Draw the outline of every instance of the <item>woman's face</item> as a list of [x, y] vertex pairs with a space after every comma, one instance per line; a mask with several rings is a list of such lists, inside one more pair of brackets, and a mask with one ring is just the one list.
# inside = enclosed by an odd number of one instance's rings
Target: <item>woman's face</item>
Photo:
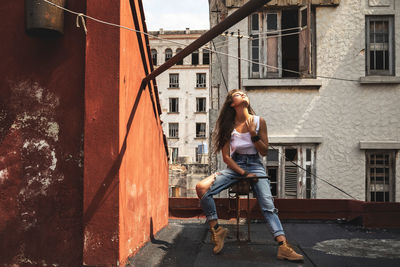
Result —
[[249, 104], [249, 99], [247, 95], [243, 92], [241, 91], [237, 91], [232, 94], [232, 102], [231, 106], [234, 107], [243, 104], [245, 104], [246, 108]]

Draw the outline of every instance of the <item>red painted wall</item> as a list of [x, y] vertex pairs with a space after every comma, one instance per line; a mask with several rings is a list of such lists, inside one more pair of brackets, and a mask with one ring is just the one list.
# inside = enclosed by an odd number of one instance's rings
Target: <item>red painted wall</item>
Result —
[[[120, 171], [120, 206], [119, 210], [120, 218], [119, 252], [122, 265], [126, 262], [127, 258], [132, 255], [153, 235], [168, 223], [168, 165], [163, 142], [162, 129], [158, 115], [154, 113], [151, 98], [149, 91], [154, 89], [146, 87], [140, 96], [138, 92], [142, 79], [146, 76], [140, 52], [137, 34], [126, 30], [121, 30], [120, 35], [120, 115], [120, 148], [126, 144], [126, 151]], [[121, 1], [121, 15], [120, 24], [134, 28], [131, 8], [128, 1]], [[136, 0], [133, 7], [141, 27], [136, 30], [144, 31], [138, 0]], [[149, 58], [145, 49], [146, 64], [148, 69], [150, 65]], [[145, 39], [142, 33], [141, 38], [142, 46], [146, 48]], [[131, 110], [137, 100], [139, 104], [136, 110]], [[133, 115], [133, 120], [130, 128], [126, 127]]]
[[[0, 30], [0, 150], [0, 266], [54, 266], [79, 266], [82, 262], [82, 221], [83, 141], [85, 41], [85, 33], [75, 27], [75, 16], [66, 15], [64, 33], [63, 37], [46, 39], [28, 36], [25, 32], [24, 19], [24, 1], [0, 1]], [[69, 0], [68, 7], [85, 13], [85, 1]]]
[[[76, 16], [66, 13], [64, 35], [58, 38], [34, 38], [25, 34], [24, 17], [24, 1], [1, 1], [0, 6], [0, 15], [2, 19], [0, 50], [0, 150], [0, 265], [33, 266], [73, 266], [90, 265], [113, 266], [122, 263], [168, 222], [168, 168], [159, 118], [155, 115], [148, 88], [139, 94], [140, 83], [145, 76], [145, 71], [136, 34], [87, 20], [88, 35], [75, 26]], [[133, 20], [129, 1], [87, 1], [69, 0], [67, 8], [108, 21], [133, 27]], [[140, 29], [142, 21], [137, 1], [132, 1], [139, 16]], [[132, 109], [138, 96], [137, 109]]]
[[[331, 220], [344, 219], [348, 221], [357, 221], [367, 228], [400, 228], [400, 203], [386, 202], [367, 202], [355, 200], [337, 199], [275, 199], [275, 205], [279, 211], [279, 216], [281, 219], [320, 220]], [[169, 198], [169, 216], [172, 218], [193, 218], [205, 216], [200, 206], [198, 198]], [[219, 218], [228, 219], [236, 218], [236, 199], [232, 198], [215, 198], [216, 205]], [[250, 219], [262, 219], [263, 217], [256, 199], [250, 198]], [[240, 199], [241, 216], [247, 217], [247, 199]]]
[[[86, 107], [85, 134], [84, 229], [85, 244], [84, 249], [84, 264], [115, 266], [118, 262], [122, 265], [155, 233], [168, 223], [168, 168], [159, 117], [154, 113], [148, 87], [143, 91], [139, 91], [142, 80], [146, 76], [138, 39], [135, 32], [111, 27], [88, 21], [88, 34], [86, 58], [86, 82], [85, 103]], [[135, 29], [129, 1], [105, 2], [100, 6], [96, 0], [87, 0], [88, 15]], [[139, 29], [143, 30], [138, 1], [131, 1], [139, 22]], [[144, 56], [148, 58], [146, 49]], [[146, 59], [148, 69], [150, 64]]]
[[[118, 210], [118, 206], [119, 134], [119, 29], [108, 26], [87, 19], [87, 26], [88, 32], [86, 46], [85, 112], [84, 171], [84, 207], [83, 211], [84, 237], [83, 263], [87, 265], [101, 265], [105, 262], [116, 265], [118, 258]], [[100, 5], [98, 0], [87, 0], [87, 15], [110, 22], [119, 24], [119, 3], [114, 1], [103, 1]]]

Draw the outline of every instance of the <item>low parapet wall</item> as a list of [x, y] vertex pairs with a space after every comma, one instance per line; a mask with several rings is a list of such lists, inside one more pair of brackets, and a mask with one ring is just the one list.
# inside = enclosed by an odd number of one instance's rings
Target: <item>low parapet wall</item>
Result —
[[[387, 203], [367, 202], [355, 200], [329, 199], [275, 199], [275, 204], [279, 211], [279, 215], [281, 219], [317, 220], [333, 220], [354, 221], [362, 224], [363, 227], [372, 228], [400, 228], [400, 203]], [[169, 218], [184, 218], [205, 217], [201, 209], [199, 200], [195, 198], [169, 198]], [[216, 205], [219, 218], [224, 219], [229, 219], [236, 218], [236, 200], [225, 198], [215, 198]], [[250, 218], [255, 219], [263, 219], [256, 199], [250, 199]], [[240, 199], [241, 213], [241, 217], [246, 217], [247, 205], [247, 199]]]

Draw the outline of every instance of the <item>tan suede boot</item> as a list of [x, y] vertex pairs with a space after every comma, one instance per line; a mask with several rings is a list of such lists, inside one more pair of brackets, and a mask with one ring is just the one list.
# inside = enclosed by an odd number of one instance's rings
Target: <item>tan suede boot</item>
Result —
[[298, 261], [304, 261], [304, 259], [303, 255], [296, 253], [292, 247], [286, 242], [288, 241], [283, 241], [283, 244], [279, 246], [278, 251], [277, 258], [281, 260]]
[[216, 230], [213, 228], [210, 229], [211, 235], [211, 240], [214, 244], [213, 253], [216, 254], [217, 254], [223, 249], [224, 245], [224, 240], [229, 230], [223, 227], [219, 226]]

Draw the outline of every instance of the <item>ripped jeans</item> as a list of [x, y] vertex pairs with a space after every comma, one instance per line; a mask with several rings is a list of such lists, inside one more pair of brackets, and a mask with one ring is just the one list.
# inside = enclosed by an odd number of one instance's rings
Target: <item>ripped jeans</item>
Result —
[[[279, 218], [277, 215], [278, 211], [275, 207], [270, 189], [270, 183], [269, 179], [259, 179], [257, 183], [252, 184], [253, 193], [255, 194], [264, 217], [274, 238], [280, 235], [285, 235]], [[239, 176], [236, 172], [228, 168], [215, 174], [215, 180], [208, 191], [203, 196], [200, 201], [203, 210], [206, 216], [208, 221], [218, 219], [216, 208], [213, 196], [219, 193], [225, 189], [238, 182], [238, 180], [233, 178]], [[249, 155], [245, 154], [238, 154], [234, 153], [231, 158], [243, 169], [258, 176], [266, 176], [266, 172], [259, 154], [253, 154]]]

